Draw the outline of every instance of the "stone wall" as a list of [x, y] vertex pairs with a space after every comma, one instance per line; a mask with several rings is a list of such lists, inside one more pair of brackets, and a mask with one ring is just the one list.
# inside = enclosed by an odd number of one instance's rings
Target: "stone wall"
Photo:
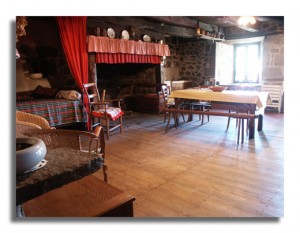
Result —
[[[22, 91], [31, 90], [39, 85], [47, 87], [49, 86], [60, 89], [77, 89], [76, 84], [71, 73], [63, 50], [55, 20], [39, 20], [37, 19], [33, 20], [29, 18], [27, 27], [26, 28], [26, 36], [21, 37], [17, 44], [17, 48], [21, 56], [17, 61], [16, 74], [16, 82], [17, 92]], [[44, 80], [31, 80], [29, 77], [30, 73], [38, 73], [43, 73]], [[45, 29], [47, 30], [40, 30]]]
[[173, 77], [163, 77], [164, 80], [189, 80], [193, 81], [193, 86], [197, 86], [199, 84], [209, 80], [215, 76], [215, 44], [210, 41], [206, 40], [202, 40], [186, 41], [187, 40], [177, 41], [179, 40], [173, 41], [172, 40], [168, 42], [171, 54], [171, 57], [167, 57], [162, 68], [162, 70], [170, 68], [179, 68], [179, 79], [177, 76]]
[[269, 36], [264, 40], [263, 51], [263, 65], [262, 80], [265, 82], [274, 83], [279, 82], [283, 82], [284, 80], [284, 37], [283, 33], [278, 35]]
[[[193, 86], [197, 86], [199, 83], [203, 83], [205, 81], [215, 81], [215, 54], [216, 48], [215, 44], [208, 40], [186, 41], [174, 41], [170, 40], [168, 43], [171, 52], [171, 56], [166, 58], [162, 67], [162, 81], [167, 80], [189, 80], [193, 81]], [[263, 42], [263, 56], [262, 79], [263, 82], [278, 84], [284, 82], [284, 34], [267, 35]], [[176, 72], [179, 72], [178, 76]]]

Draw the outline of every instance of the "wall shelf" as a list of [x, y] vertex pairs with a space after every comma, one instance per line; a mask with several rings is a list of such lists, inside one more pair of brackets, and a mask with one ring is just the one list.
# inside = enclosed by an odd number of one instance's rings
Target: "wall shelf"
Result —
[[198, 38], [209, 40], [220, 41], [225, 41], [225, 39], [218, 38], [205, 35], [201, 34], [196, 34], [194, 35]]

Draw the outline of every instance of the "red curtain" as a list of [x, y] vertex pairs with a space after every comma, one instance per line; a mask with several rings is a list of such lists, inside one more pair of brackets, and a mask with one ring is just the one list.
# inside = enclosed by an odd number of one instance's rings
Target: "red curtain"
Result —
[[132, 54], [114, 53], [96, 53], [95, 56], [96, 54], [95, 62], [98, 63], [116, 64], [125, 63], [145, 63], [160, 64], [161, 62], [160, 56], [156, 55], [142, 55]]
[[86, 48], [86, 25], [87, 17], [57, 17], [59, 32], [63, 48], [65, 52], [66, 58], [73, 76], [79, 88], [82, 89], [82, 84], [88, 82], [88, 56]]
[[[88, 55], [86, 47], [86, 27], [87, 17], [86, 16], [82, 17], [57, 17], [58, 28], [62, 44], [66, 57], [69, 67], [79, 89], [82, 90], [83, 84], [88, 82]], [[83, 93], [84, 97], [83, 100], [87, 111], [89, 110], [87, 98]]]

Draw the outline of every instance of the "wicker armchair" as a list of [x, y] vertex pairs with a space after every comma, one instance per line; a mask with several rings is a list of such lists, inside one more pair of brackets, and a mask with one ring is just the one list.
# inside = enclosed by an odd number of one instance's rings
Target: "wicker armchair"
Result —
[[103, 167], [104, 181], [107, 182], [108, 178], [107, 171], [107, 167], [105, 163], [105, 144], [104, 133], [102, 127], [98, 126], [95, 130], [96, 134], [84, 131], [73, 130], [57, 129], [28, 129], [22, 132], [22, 134], [28, 137], [34, 137], [42, 139], [47, 147], [48, 148], [61, 148], [61, 147], [97, 153], [102, 158], [103, 162]]
[[24, 137], [26, 136], [22, 133], [25, 132], [31, 129], [42, 129], [41, 127], [33, 123], [20, 121], [16, 120], [16, 138], [20, 137]]
[[[60, 129], [53, 130], [51, 129], [44, 129], [40, 130], [36, 129], [33, 129], [29, 130], [25, 131], [27, 132], [23, 132], [23, 134], [29, 137], [34, 137], [42, 139], [48, 148], [53, 148], [53, 149], [62, 147], [67, 148], [79, 150], [92, 152], [93, 151], [97, 151], [98, 140], [97, 139], [93, 134], [83, 131], [68, 130]], [[93, 150], [92, 146], [94, 139], [96, 144], [96, 145]]]
[[[36, 136], [32, 137], [41, 137], [42, 141], [48, 137], [52, 138], [54, 141], [54, 135], [61, 135], [58, 137], [56, 136], [57, 143], [48, 143], [48, 146], [46, 142], [44, 143], [50, 148], [54, 146], [63, 147], [73, 148], [81, 150], [83, 149], [86, 150], [86, 149], [90, 150], [92, 145], [97, 147], [93, 148], [103, 159], [103, 169], [104, 179], [107, 183], [108, 178], [107, 171], [107, 167], [104, 162], [105, 158], [105, 145], [104, 134], [103, 130], [101, 126], [97, 126], [92, 133], [81, 131], [60, 130], [56, 129], [58, 131], [47, 134], [53, 136], [46, 136], [48, 131], [35, 132]], [[48, 121], [44, 118], [40, 116], [20, 111], [16, 111], [16, 137], [24, 137], [28, 136], [34, 133], [28, 130], [35, 129], [52, 130], [56, 127], [51, 127]], [[88, 140], [90, 145], [86, 146]], [[74, 135], [71, 135], [73, 131]]]
[[44, 118], [40, 116], [25, 112], [20, 111], [16, 111], [16, 120], [19, 121], [32, 123], [39, 126], [43, 129], [51, 129], [55, 128], [50, 126], [48, 121]]

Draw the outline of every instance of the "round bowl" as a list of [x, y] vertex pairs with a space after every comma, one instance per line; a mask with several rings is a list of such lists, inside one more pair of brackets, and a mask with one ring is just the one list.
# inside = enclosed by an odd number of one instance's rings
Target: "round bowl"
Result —
[[31, 73], [30, 76], [30, 78], [35, 79], [39, 79], [43, 78], [43, 74], [41, 73]]
[[45, 156], [47, 151], [45, 143], [40, 139], [31, 137], [26, 137], [28, 138], [16, 138], [16, 170], [17, 174], [20, 174], [25, 172], [26, 171], [31, 169], [44, 159]]
[[227, 88], [228, 87], [220, 86], [209, 86], [208, 88], [214, 92], [221, 92]]

